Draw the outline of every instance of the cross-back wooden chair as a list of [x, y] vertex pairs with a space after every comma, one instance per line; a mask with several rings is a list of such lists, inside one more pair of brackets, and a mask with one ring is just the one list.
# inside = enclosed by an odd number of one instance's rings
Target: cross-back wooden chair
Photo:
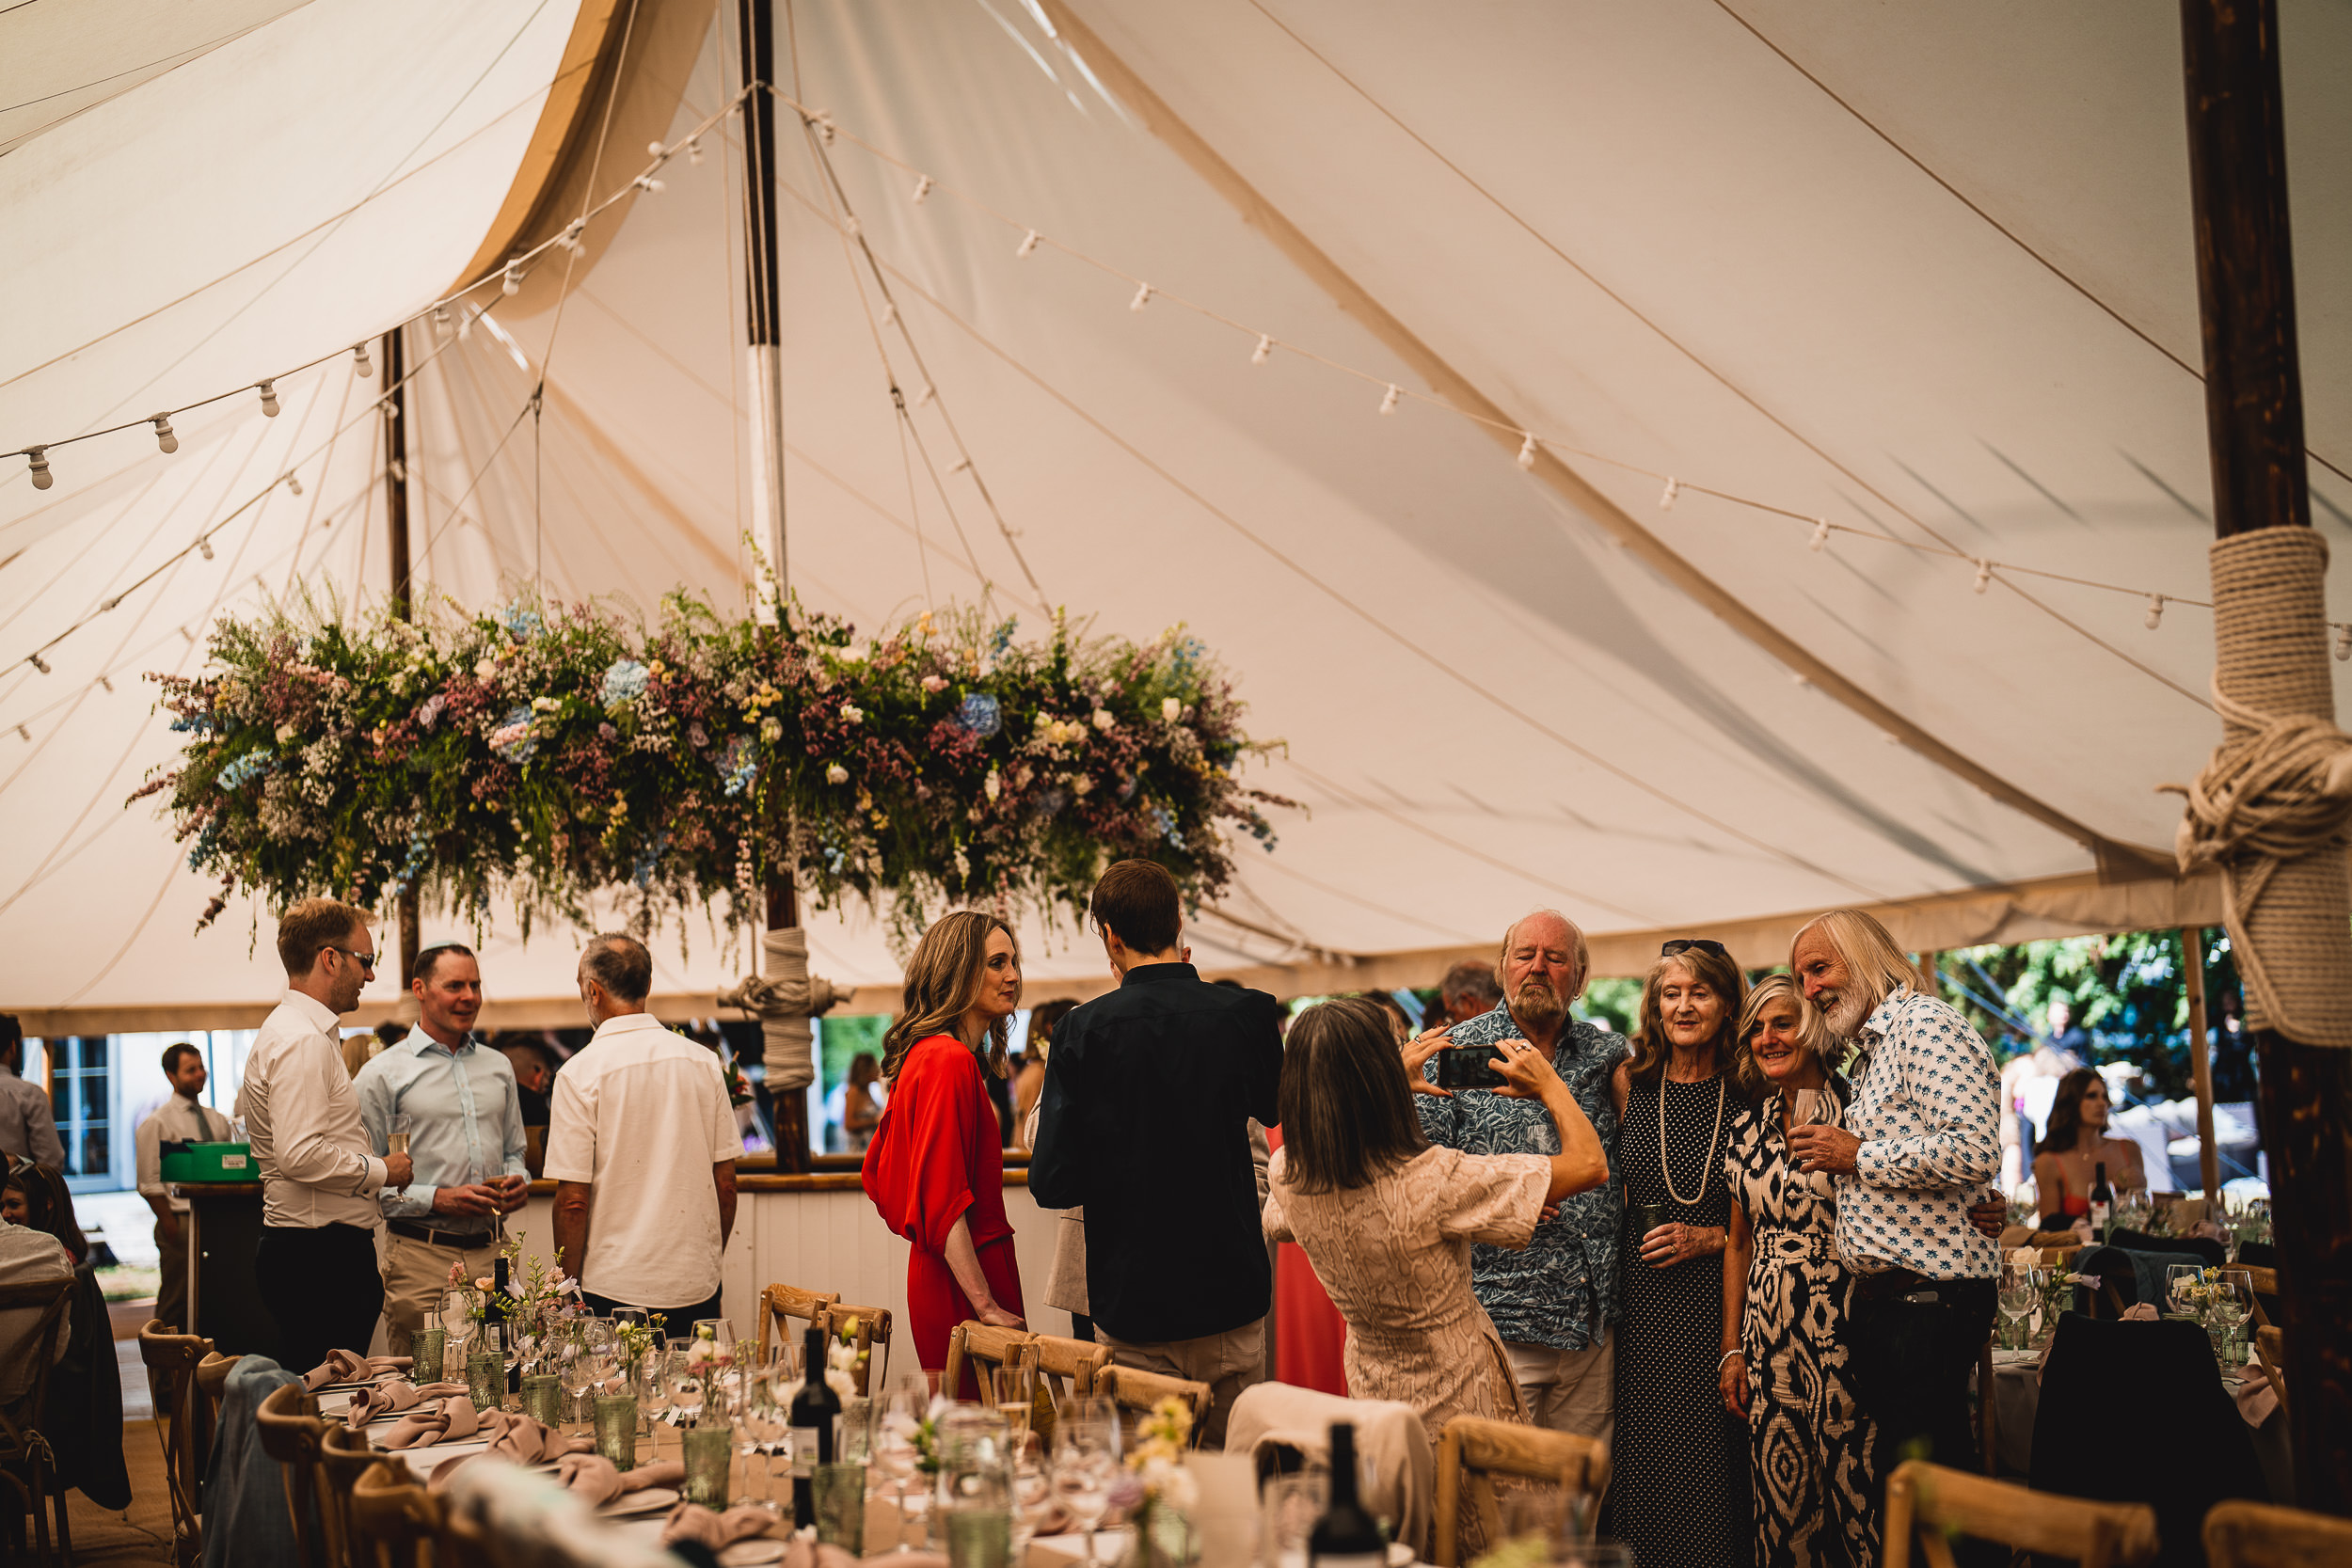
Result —
[[1197, 1448], [1202, 1439], [1213, 1402], [1213, 1390], [1207, 1383], [1182, 1379], [1114, 1363], [1099, 1369], [1094, 1388], [1097, 1395], [1110, 1400], [1120, 1410], [1148, 1415], [1161, 1401], [1172, 1397], [1184, 1401], [1190, 1409], [1192, 1419], [1190, 1444]]
[[2037, 1554], [2073, 1560], [2087, 1568], [2133, 1568], [2153, 1561], [2159, 1548], [2155, 1512], [2147, 1505], [2100, 1502], [2048, 1494], [1915, 1459], [1902, 1464], [1888, 1481], [1883, 1568], [1910, 1568], [1915, 1552], [1931, 1568], [1953, 1568], [1952, 1536], [1963, 1535]]
[[316, 1478], [322, 1522], [331, 1545], [330, 1562], [336, 1568], [364, 1568], [373, 1559], [355, 1533], [351, 1502], [358, 1481], [384, 1459], [373, 1448], [365, 1431], [354, 1432], [340, 1421], [327, 1421], [322, 1439]]
[[973, 1371], [982, 1404], [993, 1404], [993, 1393], [985, 1385], [993, 1372], [1002, 1368], [1023, 1364], [1036, 1337], [1025, 1332], [993, 1326], [967, 1320], [956, 1325], [951, 1334], [940, 1387], [942, 1396], [954, 1400], [967, 1367]]
[[858, 1363], [852, 1378], [859, 1395], [868, 1395], [876, 1388], [886, 1389], [893, 1324], [891, 1312], [886, 1308], [843, 1303], [836, 1300], [826, 1308], [826, 1326], [829, 1334], [838, 1338], [845, 1324], [855, 1323], [851, 1338], [858, 1351], [870, 1353], [879, 1345], [880, 1375], [877, 1379], [873, 1354], [868, 1354]]
[[2255, 1341], [2265, 1373], [2280, 1402], [2281, 1414], [2291, 1417], [2286, 1373], [2283, 1331], [2276, 1326], [2264, 1325], [2256, 1329]]
[[[823, 1325], [827, 1309], [839, 1300], [838, 1293], [811, 1291], [779, 1282], [770, 1284], [761, 1291], [758, 1323], [758, 1352], [763, 1364], [776, 1340], [797, 1347], [806, 1328]], [[787, 1323], [799, 1324], [798, 1329], [787, 1329]]]
[[1066, 1337], [1037, 1335], [1033, 1337], [1032, 1365], [1041, 1382], [1045, 1383], [1052, 1403], [1057, 1407], [1072, 1399], [1092, 1397], [1101, 1370], [1111, 1364], [1111, 1352], [1107, 1346]]
[[200, 1433], [199, 1461], [209, 1463], [210, 1433], [216, 1426], [220, 1405], [225, 1396], [225, 1380], [242, 1357], [211, 1352], [199, 1364], [196, 1370], [196, 1384], [203, 1401], [206, 1424]]
[[2352, 1520], [2249, 1501], [2232, 1500], [2217, 1504], [2206, 1515], [2201, 1533], [2209, 1568], [2303, 1568], [2309, 1564], [2352, 1562]]
[[343, 1561], [340, 1511], [331, 1509], [323, 1485], [322, 1448], [329, 1424], [317, 1414], [317, 1399], [298, 1382], [278, 1386], [264, 1398], [256, 1412], [261, 1444], [265, 1453], [279, 1465], [298, 1556], [303, 1564], [338, 1568]]
[[405, 1465], [379, 1461], [360, 1475], [352, 1487], [350, 1513], [354, 1556], [358, 1568], [437, 1568], [437, 1540], [445, 1527], [440, 1502]]
[[[209, 1463], [211, 1436], [227, 1371], [235, 1362], [214, 1354], [213, 1342], [199, 1336], [176, 1334], [161, 1319], [151, 1319], [138, 1334], [141, 1360], [157, 1383], [165, 1400], [163, 1444], [176, 1560], [183, 1565], [193, 1563], [201, 1553], [200, 1482]], [[208, 1393], [205, 1388], [205, 1368], [221, 1363]]]
[[1491, 1544], [1505, 1539], [1491, 1476], [1499, 1474], [1543, 1481], [1558, 1481], [1566, 1493], [1597, 1496], [1605, 1490], [1611, 1465], [1606, 1446], [1597, 1439], [1554, 1430], [1459, 1415], [1448, 1422], [1438, 1445], [1436, 1497], [1435, 1548], [1439, 1568], [1454, 1568], [1458, 1557], [1463, 1498], [1467, 1491], [1486, 1541]]
[[0, 1310], [29, 1310], [37, 1313], [21, 1351], [31, 1358], [31, 1370], [24, 1404], [24, 1421], [20, 1423], [0, 1410], [0, 1478], [24, 1498], [24, 1510], [32, 1517], [37, 1557], [44, 1561], [51, 1558], [48, 1507], [54, 1496], [56, 1514], [58, 1562], [71, 1563], [72, 1552], [66, 1497], [56, 1486], [51, 1448], [37, 1426], [46, 1406], [46, 1396], [60, 1340], [68, 1332], [68, 1309], [78, 1283], [72, 1274], [0, 1286]]

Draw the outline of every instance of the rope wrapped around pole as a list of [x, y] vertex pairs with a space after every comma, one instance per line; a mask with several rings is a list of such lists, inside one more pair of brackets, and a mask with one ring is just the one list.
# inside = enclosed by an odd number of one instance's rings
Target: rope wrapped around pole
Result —
[[2347, 819], [2352, 817], [2352, 737], [2335, 725], [2328, 663], [2310, 651], [2325, 644], [2326, 542], [2309, 528], [2270, 528], [2220, 539], [2210, 547], [2217, 605], [2216, 701], [2224, 721], [2224, 739], [2192, 785], [2165, 787], [2186, 796], [2187, 807], [2176, 837], [2176, 855], [2184, 874], [2211, 865], [2221, 872], [2225, 920], [2246, 991], [2249, 1023], [2308, 1045], [2352, 1049], [2352, 881], [2346, 879]]
[[764, 974], [746, 978], [716, 998], [720, 1006], [737, 1007], [760, 1016], [765, 1047], [766, 1083], [771, 1092], [799, 1091], [816, 1079], [809, 1021], [849, 998], [850, 991], [809, 972], [804, 928], [795, 926], [763, 933]]

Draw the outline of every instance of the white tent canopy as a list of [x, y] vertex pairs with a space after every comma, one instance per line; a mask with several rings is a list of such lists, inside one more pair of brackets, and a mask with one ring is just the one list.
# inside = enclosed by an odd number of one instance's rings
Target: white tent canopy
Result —
[[[1658, 930], [1722, 933], [1765, 962], [1795, 911], [1889, 904], [1918, 945], [2216, 918], [2201, 886], [2119, 879], [2172, 842], [2172, 799], [2213, 742], [2211, 614], [2146, 596], [2202, 599], [2211, 526], [2176, 20], [2142, 6], [1832, 11], [1772, 0], [1437, 8], [1313, 0], [790, 2], [779, 5], [780, 89], [839, 133], [779, 129], [789, 578], [802, 598], [864, 627], [984, 593], [1040, 632], [1048, 604], [1138, 639], [1185, 622], [1236, 674], [1255, 733], [1288, 744], [1253, 780], [1306, 803], [1190, 936], [1205, 967], [1422, 983], [1533, 904], [1565, 909], [1623, 973]], [[249, 1008], [277, 987], [249, 907], [187, 936], [210, 891], [132, 789], [174, 749], [139, 673], [195, 671], [206, 621], [300, 594], [351, 606], [386, 590], [379, 389], [346, 355], [616, 191], [734, 93], [734, 12], [672, 2], [182, 4], [167, 36], [126, 0], [88, 37], [24, 49], [41, 7], [0, 16], [0, 277], [39, 308], [0, 314], [0, 450], [67, 438], [284, 372], [274, 420], [249, 389], [178, 418], [168, 457], [147, 424], [49, 451], [55, 489], [0, 464], [0, 658], [45, 657], [0, 670], [0, 1002], [63, 1027]], [[739, 120], [590, 225], [578, 260], [549, 251], [478, 326], [413, 325], [417, 573], [464, 606], [498, 604], [521, 586], [654, 604], [674, 586], [739, 605], [749, 523]], [[2314, 518], [2336, 538], [2352, 516], [2352, 15], [2309, 0], [2281, 8]], [[496, 922], [485, 967], [496, 998], [564, 998], [576, 944]], [[811, 917], [812, 967], [840, 981], [886, 985], [897, 967], [872, 919], [857, 909]], [[714, 932], [656, 942], [660, 992], [708, 992], [730, 972]], [[1069, 930], [1030, 939], [1032, 980], [1094, 985], [1101, 958]], [[1502, 431], [1464, 416], [1465, 387], [1505, 416]], [[1043, 597], [980, 499], [984, 480]]]

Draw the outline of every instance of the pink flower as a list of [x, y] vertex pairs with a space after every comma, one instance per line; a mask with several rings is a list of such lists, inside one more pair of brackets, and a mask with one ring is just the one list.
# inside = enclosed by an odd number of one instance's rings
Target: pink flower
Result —
[[924, 689], [934, 694], [945, 689], [948, 684], [945, 678], [934, 673], [922, 678], [921, 684]]

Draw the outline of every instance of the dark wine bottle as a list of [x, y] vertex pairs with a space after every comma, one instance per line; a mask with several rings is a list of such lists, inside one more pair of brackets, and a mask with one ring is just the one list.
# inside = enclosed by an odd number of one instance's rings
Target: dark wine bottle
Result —
[[2089, 1218], [2094, 1241], [2101, 1243], [2108, 1242], [2115, 1196], [2108, 1183], [2105, 1164], [2102, 1161], [2094, 1165], [2094, 1180], [2089, 1193]]
[[812, 1325], [805, 1333], [805, 1377], [803, 1386], [794, 1396], [788, 1412], [792, 1448], [794, 1513], [796, 1528], [812, 1527], [816, 1522], [814, 1499], [814, 1466], [834, 1462], [835, 1430], [843, 1409], [839, 1398], [825, 1381], [828, 1336], [824, 1330]]
[[1308, 1558], [1309, 1568], [1385, 1568], [1386, 1543], [1374, 1518], [1358, 1500], [1358, 1477], [1352, 1423], [1333, 1422], [1329, 1430], [1330, 1501], [1310, 1533]]
[[[493, 1291], [485, 1303], [485, 1323], [507, 1323], [507, 1315], [501, 1300], [508, 1289], [510, 1261], [506, 1256], [501, 1255], [494, 1259], [493, 1273]], [[520, 1393], [520, 1366], [519, 1359], [506, 1370], [506, 1386], [509, 1393]]]

